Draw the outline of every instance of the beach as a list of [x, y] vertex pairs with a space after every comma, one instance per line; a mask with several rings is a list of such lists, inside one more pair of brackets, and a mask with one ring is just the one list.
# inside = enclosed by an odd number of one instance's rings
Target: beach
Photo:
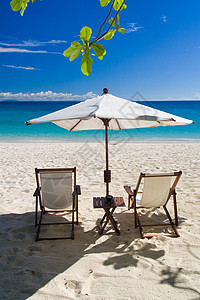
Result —
[[[200, 299], [200, 285], [199, 281], [200, 269], [200, 219], [200, 189], [199, 185], [200, 171], [200, 143], [135, 143], [125, 144], [121, 143], [109, 145], [109, 159], [112, 172], [112, 181], [110, 187], [110, 193], [115, 196], [124, 196], [126, 207], [118, 207], [114, 214], [119, 224], [121, 233], [118, 237], [110, 224], [103, 234], [99, 237], [97, 225], [103, 214], [102, 209], [93, 209], [93, 196], [105, 196], [105, 185], [103, 181], [103, 171], [105, 167], [104, 143], [67, 143], [33, 142], [11, 143], [0, 143], [1, 179], [0, 192], [1, 196], [0, 237], [1, 242], [0, 259], [1, 265], [0, 272], [1, 282], [0, 299]], [[81, 185], [81, 194], [79, 198], [79, 225], [75, 226], [75, 240], [35, 241], [36, 231], [34, 224], [34, 218], [35, 200], [33, 196], [36, 187], [34, 169], [41, 168], [76, 167], [77, 167], [77, 184]], [[184, 172], [177, 187], [177, 198], [179, 221], [178, 230], [180, 234], [180, 238], [171, 238], [160, 234], [150, 239], [141, 239], [138, 229], [134, 228], [133, 210], [127, 210], [127, 197], [122, 185], [129, 185], [135, 187], [140, 172], [168, 172], [180, 170]], [[158, 214], [154, 210], [151, 216]], [[147, 216], [143, 214], [144, 221]]]
[[11, 0], [1, 1], [0, 68], [0, 230], [0, 300], [196, 300], [200, 300], [200, 81], [199, 37], [200, 21], [199, 15], [200, 1], [155, 1], [102, 0], [90, 1], [48, 1]]

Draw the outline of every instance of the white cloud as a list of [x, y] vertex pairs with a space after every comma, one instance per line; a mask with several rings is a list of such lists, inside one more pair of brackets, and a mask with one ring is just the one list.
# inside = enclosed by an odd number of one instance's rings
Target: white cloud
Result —
[[8, 48], [0, 47], [0, 53], [47, 53], [47, 51], [39, 50], [32, 50], [13, 48]]
[[200, 93], [195, 93], [192, 99], [196, 100], [200, 100]]
[[8, 47], [37, 47], [49, 45], [53, 45], [63, 43], [67, 43], [67, 41], [61, 40], [53, 40], [44, 42], [32, 40], [28, 40], [30, 41], [24, 41], [17, 43], [8, 43], [0, 42], [0, 45]]
[[32, 50], [17, 48], [8, 48], [0, 47], [0, 53], [27, 53], [42, 54], [59, 54], [59, 55], [63, 53], [55, 52], [49, 52], [42, 50]]
[[[5, 92], [1, 92], [0, 95], [0, 101], [10, 100], [27, 101], [78, 101], [83, 101], [90, 98], [96, 97], [97, 95], [92, 92], [87, 92], [86, 94], [80, 95], [74, 95], [70, 93], [58, 93], [50, 91], [42, 91], [37, 93], [33, 93], [29, 92], [25, 93], [20, 92], [20, 93]], [[189, 97], [180, 97], [174, 98], [176, 97], [160, 98], [151, 98], [153, 99], [148, 98], [148, 101], [177, 101], [182, 100], [180, 101], [189, 100], [200, 100], [200, 93], [196, 92], [193, 96]], [[146, 99], [140, 99], [143, 101]]]
[[47, 41], [43, 42], [34, 40], [30, 40], [26, 41], [18, 42], [13, 42], [9, 43], [3, 42], [0, 41], [0, 53], [31, 53], [54, 54], [61, 54], [63, 53], [55, 52], [51, 52], [43, 50], [37, 50], [25, 49], [28, 47], [43, 47], [49, 45], [57, 45], [61, 43], [67, 43], [67, 41], [61, 40], [55, 40]]
[[25, 67], [21, 66], [7, 65], [3, 65], [3, 67], [11, 68], [16, 69], [32, 70], [39, 70], [39, 69], [32, 67], [29, 66]]
[[136, 27], [137, 23], [128, 23], [128, 28], [126, 29], [126, 33], [135, 32], [143, 28], [142, 26], [137, 26]]
[[164, 14], [161, 18], [163, 22], [167, 22], [167, 16], [165, 15]]
[[44, 92], [42, 91], [38, 93], [29, 93], [31, 92], [23, 93], [1, 92], [0, 95], [0, 101], [10, 100], [27, 101], [71, 101], [69, 100], [80, 101], [85, 100], [89, 98], [92, 98], [96, 96], [97, 95], [92, 92], [89, 92], [85, 94], [81, 95], [73, 95], [70, 93], [57, 93], [50, 91], [48, 91]]

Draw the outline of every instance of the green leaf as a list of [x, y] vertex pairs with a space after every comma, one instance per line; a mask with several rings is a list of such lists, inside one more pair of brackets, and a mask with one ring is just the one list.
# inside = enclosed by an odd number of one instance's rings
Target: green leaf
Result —
[[116, 31], [117, 30], [110, 30], [104, 37], [105, 40], [110, 40], [114, 35]]
[[[28, 2], [31, 0], [12, 0], [10, 3], [11, 7], [13, 11], [19, 11], [21, 8], [20, 14], [23, 16], [25, 10], [28, 5]], [[35, 2], [35, 0], [32, 0], [32, 2]]]
[[81, 51], [83, 47], [82, 44], [81, 46], [75, 49], [72, 53], [69, 59], [71, 61], [72, 61], [78, 57], [81, 53]]
[[106, 51], [103, 45], [101, 44], [94, 44], [90, 47], [95, 51], [95, 53], [98, 58], [98, 59], [102, 60], [104, 55], [106, 54]]
[[[120, 8], [124, 0], [115, 0], [113, 7], [117, 12]], [[127, 5], [123, 4], [122, 8], [120, 9], [126, 9], [127, 7]]]
[[92, 65], [93, 61], [90, 56], [90, 50], [91, 49], [87, 48], [84, 55], [83, 56], [81, 64], [81, 70], [83, 74], [88, 76], [92, 71]]
[[88, 42], [90, 38], [92, 33], [92, 29], [88, 27], [86, 27], [86, 26], [82, 28], [80, 32], [80, 36], [81, 40], [85, 42], [86, 43]]
[[23, 16], [25, 10], [28, 5], [28, 4], [26, 3], [30, 1], [27, 1], [22, 4], [22, 8], [20, 12], [21, 15]]
[[113, 17], [108, 21], [111, 26], [111, 23], [113, 27], [116, 28], [117, 27], [115, 21], [112, 21], [115, 19]]
[[11, 7], [13, 11], [17, 11], [21, 9], [22, 5], [22, 1], [20, 0], [12, 0], [10, 3]]
[[107, 6], [110, 2], [112, 0], [100, 0], [100, 5], [103, 7]]
[[[113, 7], [115, 10], [119, 10], [124, 0], [115, 0]], [[103, 7], [107, 6], [110, 2], [112, 0], [100, 0], [100, 5]], [[122, 8], [123, 9], [127, 8], [127, 5], [124, 4]]]
[[72, 61], [80, 55], [82, 48], [83, 50], [83, 44], [82, 46], [79, 42], [75, 41], [73, 42], [72, 42], [70, 47], [63, 52], [63, 55], [68, 58], [69, 56], [69, 60]]
[[64, 51], [63, 54], [65, 57], [70, 57], [72, 53], [75, 49], [81, 45], [79, 42], [75, 41], [71, 43], [71, 46]]
[[125, 33], [125, 28], [119, 28], [118, 31], [123, 34]]

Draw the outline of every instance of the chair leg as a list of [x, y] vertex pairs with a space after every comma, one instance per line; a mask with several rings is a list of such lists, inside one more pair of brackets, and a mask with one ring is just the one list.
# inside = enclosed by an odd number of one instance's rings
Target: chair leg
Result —
[[176, 194], [175, 189], [173, 195], [174, 205], [174, 209], [175, 221], [175, 225], [178, 226], [178, 220], [177, 205], [176, 198]]
[[178, 232], [174, 223], [173, 222], [168, 210], [167, 210], [166, 206], [163, 206], [164, 209], [168, 218], [173, 229], [175, 233], [175, 236], [174, 235], [170, 235], [168, 236], [178, 237], [180, 236]]
[[145, 237], [147, 237], [147, 238], [149, 237], [144, 235], [144, 233], [140, 220], [138, 216], [137, 217], [138, 225], [140, 232], [140, 234], [143, 240]]
[[73, 199], [72, 215], [72, 228], [71, 239], [74, 239], [74, 218], [75, 204], [75, 199]]
[[149, 237], [144, 235], [144, 233], [143, 228], [138, 215], [136, 205], [136, 201], [134, 201], [134, 205], [135, 217], [135, 228], [139, 227], [140, 233], [140, 234], [143, 240], [145, 237], [147, 237], [147, 238]]
[[131, 199], [130, 195], [128, 195], [128, 210], [130, 210], [130, 199]]
[[38, 196], [36, 196], [36, 201], [35, 214], [35, 227], [37, 227], [37, 223], [38, 209]]
[[40, 215], [40, 218], [37, 231], [36, 237], [36, 241], [40, 240], [39, 239], [39, 236], [41, 227], [42, 219], [45, 211], [44, 208], [43, 208]]
[[78, 195], [76, 195], [76, 225], [78, 225]]
[[137, 223], [138, 219], [137, 210], [136, 205], [136, 201], [134, 198], [134, 218], [135, 224], [135, 228], [137, 228], [138, 224], [137, 226], [138, 221]]

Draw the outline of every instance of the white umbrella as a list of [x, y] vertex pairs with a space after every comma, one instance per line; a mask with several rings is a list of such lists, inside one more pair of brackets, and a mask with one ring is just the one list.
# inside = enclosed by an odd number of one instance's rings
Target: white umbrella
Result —
[[106, 160], [106, 169], [104, 172], [104, 182], [106, 182], [106, 195], [109, 195], [109, 183], [111, 180], [111, 172], [108, 165], [108, 129], [120, 130], [121, 129], [139, 128], [165, 126], [184, 125], [195, 123], [191, 120], [185, 119], [168, 113], [127, 100], [108, 94], [108, 89], [104, 89], [103, 95], [96, 97], [52, 113], [26, 122], [27, 125], [37, 123], [42, 123], [51, 122], [70, 131], [105, 129]]

